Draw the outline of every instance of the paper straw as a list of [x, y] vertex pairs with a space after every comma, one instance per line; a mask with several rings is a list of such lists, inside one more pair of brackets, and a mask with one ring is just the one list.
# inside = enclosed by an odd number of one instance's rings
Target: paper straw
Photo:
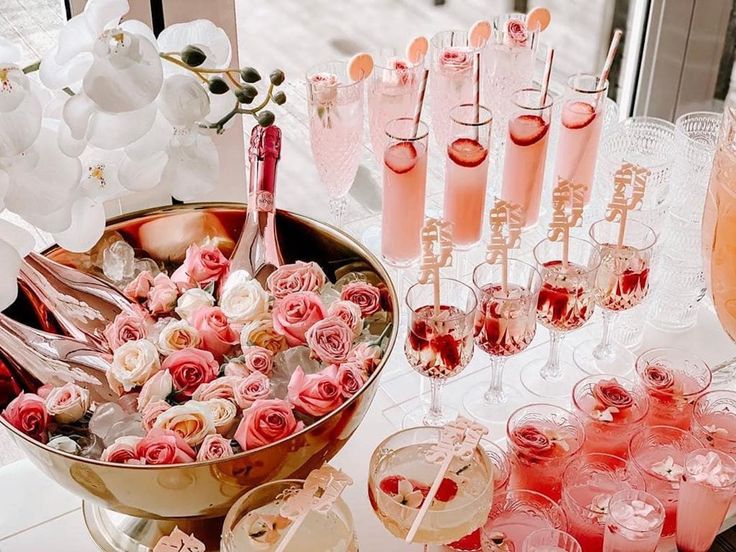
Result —
[[502, 272], [502, 290], [505, 297], [508, 293], [508, 250], [506, 250], [503, 255]]
[[540, 97], [540, 108], [544, 106], [546, 103], [551, 75], [552, 66], [554, 55], [554, 49], [549, 47], [547, 54], [544, 73], [542, 81], [542, 87]]
[[625, 231], [628, 215], [628, 209], [623, 209], [621, 213], [621, 218], [619, 224], [619, 230], [617, 244], [620, 249], [623, 245], [625, 235]]
[[479, 139], [479, 130], [478, 126], [480, 121], [480, 81], [481, 59], [481, 55], [480, 51], [476, 51], [474, 57], [473, 93], [474, 113], [474, 120], [475, 124], [474, 129], [474, 137], [477, 142]]
[[566, 271], [568, 269], [569, 247], [570, 230], [568, 226], [564, 231], [563, 236], [563, 252], [562, 257], [563, 267]]
[[413, 125], [413, 136], [415, 139], [418, 133], [421, 114], [425, 97], [427, 82], [429, 73], [429, 69], [425, 68], [421, 80], [418, 101], [415, 109]]
[[599, 77], [599, 86], [602, 86], [607, 79], [611, 69], [623, 32], [620, 29], [616, 29], [614, 33], [604, 65]]
[[448, 454], [443, 462], [427, 495], [424, 500], [420, 509], [405, 539], [405, 542], [410, 543], [413, 541], [420, 526], [422, 521], [427, 513], [431, 504], [454, 457], [452, 454]]
[[307, 510], [307, 511], [303, 513], [293, 521], [287, 532], [279, 543], [277, 548], [276, 548], [275, 552], [284, 552], [285, 549], [307, 517], [311, 510]]

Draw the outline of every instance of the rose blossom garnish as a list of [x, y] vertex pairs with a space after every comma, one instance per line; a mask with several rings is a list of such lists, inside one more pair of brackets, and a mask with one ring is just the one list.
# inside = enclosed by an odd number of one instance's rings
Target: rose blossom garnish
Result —
[[196, 461], [208, 461], [226, 458], [233, 456], [234, 454], [232, 447], [229, 440], [217, 434], [213, 434], [207, 436], [204, 440], [197, 454]]
[[162, 329], [158, 336], [157, 345], [160, 352], [164, 356], [172, 354], [173, 352], [187, 348], [195, 348], [200, 345], [201, 339], [198, 331], [185, 320], [172, 320]]
[[124, 464], [141, 465], [145, 463], [145, 460], [138, 457], [135, 449], [142, 439], [136, 436], [124, 436], [118, 438], [108, 447], [103, 450], [100, 460], [106, 462]]
[[511, 435], [511, 439], [514, 445], [531, 453], [544, 455], [552, 450], [553, 444], [547, 435], [536, 427], [530, 424], [525, 424], [514, 429]]
[[614, 378], [609, 380], [601, 380], [593, 385], [591, 391], [592, 396], [597, 400], [601, 408], [600, 410], [597, 409], [591, 414], [600, 421], [611, 422], [615, 419], [613, 415], [632, 407], [634, 403], [632, 395]]
[[243, 366], [247, 371], [247, 373], [254, 372], [259, 372], [264, 375], [270, 377], [273, 369], [273, 360], [274, 354], [269, 350], [263, 347], [255, 346], [250, 346], [243, 350], [243, 353], [241, 357]]
[[161, 368], [170, 371], [174, 382], [175, 391], [185, 397], [191, 397], [195, 390], [203, 383], [207, 383], [215, 379], [219, 372], [219, 365], [211, 352], [198, 349], [191, 348], [178, 351], [165, 358]]
[[323, 416], [331, 412], [343, 403], [343, 395], [338, 376], [338, 370], [335, 365], [331, 365], [317, 373], [305, 375], [302, 369], [299, 365], [292, 375], [288, 385], [288, 399], [294, 406], [296, 410], [306, 414], [318, 417]]
[[69, 382], [62, 386], [52, 389], [45, 399], [46, 410], [59, 424], [69, 424], [77, 421], [82, 418], [89, 408], [90, 404], [90, 395], [88, 390], [83, 388], [76, 384]]
[[215, 299], [210, 293], [203, 289], [199, 288], [193, 288], [185, 291], [178, 299], [175, 311], [183, 320], [191, 321], [194, 314], [202, 308], [210, 307], [215, 304]]
[[154, 315], [161, 315], [172, 311], [177, 303], [178, 295], [178, 290], [176, 285], [165, 273], [160, 273], [153, 279], [153, 285], [149, 291], [146, 305], [150, 313]]
[[235, 403], [235, 386], [246, 376], [232, 375], [227, 375], [217, 378], [209, 382], [203, 383], [198, 386], [192, 395], [192, 399], [198, 401], [206, 401], [217, 398], [229, 400]]
[[236, 405], [229, 400], [221, 398], [214, 398], [201, 403], [204, 406], [209, 409], [212, 416], [216, 433], [223, 435], [228, 434], [233, 427], [237, 416], [238, 410]]
[[16, 398], [9, 403], [2, 413], [2, 417], [11, 425], [25, 434], [45, 444], [48, 439], [48, 434], [47, 430], [49, 421], [49, 417], [47, 412], [44, 399], [35, 394], [21, 392]]
[[268, 294], [262, 287], [258, 280], [254, 279], [245, 270], [239, 270], [230, 274], [225, 284], [218, 304], [230, 321], [242, 324], [257, 319], [268, 310]]
[[353, 362], [346, 362], [339, 365], [337, 369], [337, 377], [341, 390], [342, 396], [346, 399], [352, 396], [360, 390], [367, 380], [367, 376], [360, 364]]
[[342, 319], [348, 326], [352, 328], [353, 332], [355, 338], [359, 337], [363, 330], [364, 324], [360, 306], [351, 301], [343, 300], [335, 301], [328, 307], [327, 314], [329, 316], [336, 316]]
[[309, 291], [317, 293], [323, 288], [326, 283], [326, 277], [323, 271], [319, 265], [313, 262], [307, 262], [297, 261], [297, 263], [282, 265], [267, 278], [267, 288], [276, 299], [281, 299], [292, 293], [302, 291]]
[[273, 323], [272, 316], [267, 313], [260, 318], [249, 323], [243, 326], [240, 335], [240, 343], [243, 350], [253, 345], [265, 348], [275, 354], [288, 348], [285, 337], [277, 332], [274, 328]]
[[137, 386], [141, 386], [161, 368], [158, 351], [153, 343], [144, 339], [126, 342], [114, 351], [111, 367], [107, 373], [107, 378], [112, 387], [122, 395], [122, 391], [128, 392]]
[[238, 406], [242, 409], [246, 409], [252, 406], [253, 403], [259, 400], [269, 399], [271, 392], [270, 379], [259, 372], [252, 372], [245, 377], [240, 379], [234, 387], [234, 398]]
[[305, 334], [315, 323], [325, 318], [326, 312], [320, 296], [313, 292], [304, 291], [295, 292], [275, 301], [272, 313], [274, 329], [285, 337], [287, 344], [291, 347], [306, 344]]
[[207, 307], [199, 310], [192, 317], [191, 323], [198, 330], [202, 340], [203, 348], [209, 351], [220, 358], [234, 348], [237, 344], [239, 340], [238, 335], [230, 325], [227, 317], [220, 307]]
[[667, 456], [663, 461], [653, 464], [650, 469], [654, 473], [661, 476], [671, 482], [679, 482], [681, 477], [685, 470], [683, 466], [676, 464], [674, 458], [671, 456]]
[[137, 407], [139, 411], [143, 411], [147, 405], [153, 402], [162, 401], [166, 399], [174, 390], [173, 379], [169, 370], [163, 369], [152, 376], [142, 387], [137, 399]]
[[131, 300], [139, 303], [143, 303], [147, 300], [149, 291], [153, 285], [154, 279], [153, 275], [147, 270], [143, 270], [130, 282], [125, 287], [123, 291], [124, 295]]
[[159, 428], [153, 428], [138, 443], [135, 450], [136, 456], [147, 464], [152, 465], [161, 465], [187, 463], [193, 462], [196, 457], [196, 453], [183, 439], [180, 435], [173, 431]]
[[328, 317], [314, 324], [307, 332], [306, 336], [307, 340], [307, 344], [310, 348], [313, 356], [326, 363], [334, 364], [338, 364], [345, 361], [351, 350], [353, 338], [353, 334], [352, 330], [341, 318], [334, 317]]
[[439, 59], [440, 67], [444, 70], [455, 72], [462, 72], [471, 69], [472, 65], [472, 57], [469, 50], [463, 48], [447, 47], [442, 53]]
[[374, 314], [381, 310], [381, 293], [379, 289], [371, 283], [359, 281], [355, 281], [347, 284], [342, 288], [340, 296], [342, 300], [353, 302], [360, 307], [361, 313], [364, 318]]
[[194, 447], [201, 444], [205, 437], [216, 432], [213, 418], [209, 407], [202, 403], [195, 401], [189, 401], [185, 403], [174, 406], [159, 415], [153, 427], [173, 431], [179, 435], [189, 446]]
[[505, 21], [504, 30], [503, 41], [505, 45], [512, 48], [515, 47], [522, 47], [526, 45], [528, 37], [526, 24], [521, 20], [512, 18]]
[[322, 106], [329, 106], [337, 99], [337, 90], [338, 80], [336, 75], [331, 73], [321, 72], [310, 76], [309, 79], [314, 97], [316, 103]]
[[230, 262], [215, 245], [210, 245], [200, 246], [196, 244], [192, 244], [187, 248], [185, 261], [172, 275], [172, 280], [176, 282], [181, 282], [201, 286], [205, 286], [210, 283], [224, 281], [228, 273]]
[[304, 425], [302, 421], [297, 421], [293, 413], [292, 406], [285, 401], [278, 399], [268, 399], [254, 402], [246, 411], [235, 433], [234, 438], [244, 450], [251, 450], [283, 439], [303, 429]]
[[113, 351], [128, 341], [133, 341], [146, 338], [148, 334], [149, 321], [140, 313], [135, 312], [131, 313], [127, 312], [120, 312], [112, 322], [107, 325], [103, 333], [108, 344]]
[[675, 381], [674, 374], [670, 369], [663, 365], [652, 363], [646, 366], [642, 372], [642, 377], [646, 386], [657, 391], [667, 391], [673, 388]]

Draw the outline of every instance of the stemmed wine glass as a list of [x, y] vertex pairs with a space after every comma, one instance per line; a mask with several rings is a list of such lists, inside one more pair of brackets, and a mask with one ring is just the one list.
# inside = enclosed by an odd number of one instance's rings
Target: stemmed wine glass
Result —
[[435, 313], [434, 304], [434, 284], [414, 284], [407, 292], [406, 301], [409, 311], [409, 325], [404, 349], [408, 362], [416, 371], [430, 379], [430, 400], [429, 409], [425, 412], [417, 411], [407, 414], [403, 421], [403, 427], [412, 427], [420, 425], [433, 426], [441, 426], [457, 416], [457, 412], [442, 408], [441, 391], [447, 379], [460, 373], [471, 360], [473, 353], [473, 322], [477, 305], [477, 300], [473, 289], [459, 281], [447, 278], [440, 278], [440, 291], [441, 303], [439, 313]]
[[509, 414], [520, 406], [521, 392], [503, 385], [503, 369], [508, 358], [524, 351], [535, 337], [537, 324], [536, 310], [542, 279], [538, 270], [528, 263], [509, 258], [506, 290], [502, 286], [504, 268], [500, 265], [484, 263], [477, 266], [473, 273], [473, 281], [480, 303], [475, 315], [474, 331], [476, 345], [490, 356], [490, 382], [488, 388], [476, 387], [465, 395], [464, 407], [473, 417], [483, 422], [496, 423], [505, 422]]
[[569, 237], [567, 265], [564, 261], [564, 243], [545, 239], [538, 243], [533, 252], [542, 280], [542, 284], [537, 305], [537, 320], [549, 330], [550, 338], [549, 356], [527, 363], [521, 373], [522, 383], [527, 390], [538, 396], [550, 398], [568, 397], [577, 379], [572, 371], [572, 367], [567, 366], [560, 360], [560, 346], [563, 339], [568, 333], [582, 327], [592, 316], [595, 305], [595, 280], [600, 261], [598, 246], [587, 240]]
[[313, 66], [306, 74], [306, 80], [311, 148], [321, 181], [326, 186], [329, 199], [329, 208], [335, 225], [341, 228], [347, 204], [347, 195], [353, 183], [361, 159], [363, 138], [363, 96], [364, 80], [353, 81], [348, 74], [347, 62], [333, 61]]
[[603, 333], [600, 340], [590, 339], [583, 342], [576, 347], [573, 356], [575, 363], [579, 369], [588, 374], [600, 373], [625, 375], [633, 369], [634, 355], [628, 349], [615, 343], [612, 337], [613, 325], [619, 313], [634, 307], [643, 301], [649, 290], [649, 277], [652, 255], [658, 237], [652, 228], [633, 219], [629, 220], [626, 224], [620, 245], [618, 245], [620, 224], [603, 219], [594, 223], [589, 230], [590, 239], [598, 246], [601, 260], [595, 279], [595, 294], [596, 304], [602, 309], [603, 321]]

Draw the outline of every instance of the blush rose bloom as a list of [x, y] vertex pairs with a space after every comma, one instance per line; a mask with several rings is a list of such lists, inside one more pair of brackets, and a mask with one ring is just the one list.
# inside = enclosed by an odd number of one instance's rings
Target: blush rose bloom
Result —
[[213, 282], [219, 282], [224, 281], [228, 274], [230, 262], [215, 245], [200, 246], [196, 244], [193, 244], [188, 247], [184, 263], [172, 274], [172, 278], [176, 283], [195, 284], [203, 286]]
[[203, 442], [197, 454], [196, 461], [209, 461], [232, 457], [235, 454], [229, 440], [217, 434], [208, 435]]
[[160, 400], [158, 401], [150, 402], [144, 407], [141, 413], [142, 415], [142, 425], [146, 431], [150, 431], [154, 426], [159, 415], [172, 407], [172, 405], [165, 401]]
[[367, 380], [367, 374], [358, 363], [345, 362], [339, 365], [337, 369], [337, 377], [341, 390], [342, 396], [346, 399], [352, 396], [360, 390]]
[[292, 375], [288, 385], [288, 399], [294, 406], [296, 410], [309, 415], [317, 417], [328, 414], [342, 404], [343, 398], [342, 390], [338, 378], [338, 369], [335, 365], [331, 365], [317, 373], [305, 375], [302, 369], [299, 365]]
[[331, 316], [324, 319], [314, 324], [307, 332], [306, 336], [307, 340], [307, 344], [310, 348], [313, 356], [326, 363], [335, 364], [339, 364], [345, 361], [352, 348], [353, 332], [351, 328], [341, 319], [335, 316]]
[[675, 380], [673, 372], [668, 367], [654, 363], [646, 366], [641, 374], [644, 384], [649, 388], [658, 391], [670, 391], [674, 386]]
[[319, 295], [313, 292], [295, 292], [275, 301], [272, 313], [274, 330], [285, 336], [287, 344], [291, 347], [306, 344], [305, 334], [310, 327], [326, 316], [326, 311]]
[[346, 300], [339, 300], [332, 303], [329, 307], [327, 312], [328, 316], [336, 316], [342, 319], [346, 324], [352, 328], [354, 336], [357, 338], [362, 332], [364, 325], [361, 309], [356, 303]]
[[302, 421], [297, 422], [290, 404], [280, 399], [257, 400], [245, 413], [235, 433], [234, 438], [244, 450], [251, 450], [283, 439], [303, 429], [304, 425]]
[[143, 270], [129, 283], [125, 287], [123, 291], [124, 295], [131, 300], [140, 303], [147, 301], [149, 291], [154, 284], [154, 278], [150, 271], [146, 270]]
[[168, 369], [162, 369], [154, 374], [142, 387], [137, 399], [137, 405], [138, 411], [143, 411], [149, 403], [159, 401], [164, 401], [167, 397], [173, 393], [174, 389], [173, 377]]
[[210, 408], [203, 403], [195, 401], [187, 401], [186, 403], [174, 406], [159, 415], [153, 427], [174, 431], [191, 447], [195, 447], [202, 443], [205, 437], [216, 432], [214, 422]]
[[128, 392], [137, 386], [141, 386], [157, 372], [161, 367], [159, 359], [159, 354], [154, 344], [146, 339], [127, 342], [116, 349], [113, 354], [113, 360], [110, 369], [107, 373], [108, 380], [114, 388]]
[[633, 404], [633, 399], [630, 392], [614, 379], [608, 380], [602, 380], [596, 383], [592, 389], [592, 395], [604, 408], [613, 407], [619, 410], [630, 408]]
[[243, 324], [259, 318], [263, 313], [267, 312], [269, 296], [258, 281], [254, 279], [244, 270], [239, 270], [230, 274], [225, 284], [218, 304], [222, 310], [231, 322]]
[[48, 439], [48, 432], [49, 416], [47, 412], [44, 399], [37, 395], [32, 393], [25, 393], [21, 392], [15, 399], [11, 401], [2, 413], [2, 417], [11, 425], [25, 434], [45, 444]]
[[45, 400], [46, 411], [60, 424], [67, 424], [75, 422], [82, 418], [90, 407], [90, 395], [88, 390], [83, 388], [76, 384], [69, 382], [62, 386], [52, 389], [46, 397]]
[[163, 361], [162, 368], [170, 371], [173, 379], [175, 391], [185, 397], [191, 397], [194, 392], [201, 384], [210, 382], [218, 376], [219, 365], [211, 352], [194, 348], [190, 348], [174, 352]]
[[244, 378], [240, 379], [234, 388], [234, 395], [237, 405], [242, 409], [247, 409], [256, 401], [269, 398], [271, 393], [270, 379], [259, 372], [253, 372]]
[[367, 374], [371, 374], [376, 368], [382, 357], [382, 351], [380, 347], [376, 345], [372, 345], [365, 343], [359, 343], [352, 349], [347, 358], [347, 362], [357, 362]]
[[309, 79], [311, 86], [311, 91], [317, 105], [323, 106], [330, 106], [337, 98], [337, 85], [338, 83], [337, 76], [331, 73], [324, 72], [320, 72], [310, 76]]
[[526, 45], [528, 36], [526, 24], [522, 21], [518, 19], [508, 19], [505, 23], [503, 41], [505, 45], [512, 48], [515, 47], [522, 47]]
[[132, 341], [144, 339], [148, 336], [149, 330], [149, 321], [141, 314], [136, 312], [132, 313], [122, 312], [115, 317], [115, 318], [105, 329], [103, 333], [108, 344], [113, 351], [128, 341]]
[[361, 313], [364, 318], [376, 313], [381, 310], [381, 292], [379, 288], [367, 282], [357, 281], [346, 284], [341, 291], [341, 299], [347, 301], [354, 303], [360, 307]]
[[123, 464], [139, 465], [143, 465], [146, 461], [137, 457], [136, 448], [143, 438], [135, 436], [124, 436], [118, 438], [108, 447], [104, 449], [100, 458], [102, 462], [107, 462]]
[[215, 298], [208, 292], [200, 288], [193, 288], [185, 291], [178, 299], [175, 311], [182, 319], [190, 322], [194, 314], [203, 308], [210, 307], [215, 304]]
[[137, 443], [135, 451], [137, 457], [149, 465], [164, 465], [185, 463], [189, 463], [194, 461], [196, 457], [195, 451], [190, 447], [178, 433], [170, 430], [158, 428], [153, 428]]
[[228, 400], [235, 401], [235, 387], [243, 378], [243, 376], [225, 376], [217, 378], [209, 382], [198, 385], [191, 398], [197, 401], [207, 401], [211, 399], [219, 398]]
[[197, 329], [192, 326], [185, 320], [171, 320], [160, 332], [158, 338], [158, 348], [162, 355], [169, 355], [176, 351], [188, 348], [195, 348], [199, 346], [201, 342], [201, 338]]
[[528, 454], [545, 456], [553, 449], [553, 444], [549, 437], [536, 427], [530, 424], [526, 424], [514, 429], [511, 435], [510, 441], [513, 446]]
[[220, 358], [238, 344], [238, 335], [230, 325], [226, 315], [219, 307], [206, 307], [198, 311], [193, 315], [191, 323], [198, 330], [202, 340], [204, 348]]
[[470, 51], [462, 48], [448, 47], [441, 54], [439, 61], [441, 69], [451, 72], [463, 72], [469, 70], [472, 66], [472, 57]]
[[177, 302], [178, 296], [178, 290], [176, 285], [165, 273], [160, 273], [153, 280], [153, 285], [149, 291], [146, 305], [150, 313], [154, 315], [159, 315], [171, 312], [174, 308]]
[[268, 349], [254, 345], [244, 349], [241, 357], [243, 365], [247, 373], [258, 372], [268, 377], [271, 375], [273, 368], [273, 360], [274, 354]]
[[230, 359], [224, 364], [223, 369], [223, 373], [225, 377], [232, 376], [240, 377], [244, 377], [248, 375], [252, 371], [246, 366], [242, 357], [235, 357]]
[[271, 314], [265, 314], [260, 318], [249, 323], [243, 326], [240, 335], [240, 343], [243, 350], [253, 345], [265, 348], [276, 354], [288, 348], [285, 337], [275, 330]]
[[237, 416], [238, 410], [235, 404], [229, 400], [222, 398], [214, 398], [201, 403], [204, 407], [208, 408], [211, 414], [213, 420], [216, 433], [222, 435], [226, 435], [233, 429]]
[[282, 299], [291, 293], [304, 291], [319, 292], [324, 286], [327, 280], [323, 271], [317, 263], [297, 261], [296, 263], [283, 265], [271, 274], [267, 280], [267, 288], [276, 299]]

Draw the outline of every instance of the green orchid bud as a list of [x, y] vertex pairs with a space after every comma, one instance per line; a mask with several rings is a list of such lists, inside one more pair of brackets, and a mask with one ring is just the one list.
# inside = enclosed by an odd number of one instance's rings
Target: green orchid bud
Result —
[[197, 67], [201, 65], [206, 59], [206, 55], [204, 51], [198, 47], [192, 45], [188, 45], [181, 53], [181, 60], [186, 64], [191, 67]]
[[283, 105], [286, 101], [286, 96], [284, 92], [282, 91], [278, 91], [277, 93], [272, 96], [273, 101], [278, 105]]
[[241, 69], [240, 75], [243, 81], [247, 83], [253, 83], [257, 82], [261, 80], [261, 76], [258, 71], [254, 68], [250, 67], [245, 67]]
[[275, 120], [275, 116], [272, 112], [265, 110], [267, 111], [262, 111], [256, 114], [255, 116], [259, 124], [263, 127], [267, 127], [273, 124]]
[[269, 77], [271, 83], [275, 86], [279, 86], [284, 82], [285, 78], [284, 72], [278, 69], [271, 72]]
[[212, 77], [208, 82], [208, 87], [210, 92], [217, 95], [223, 94], [229, 91], [229, 87], [227, 83], [223, 79], [219, 77]]

